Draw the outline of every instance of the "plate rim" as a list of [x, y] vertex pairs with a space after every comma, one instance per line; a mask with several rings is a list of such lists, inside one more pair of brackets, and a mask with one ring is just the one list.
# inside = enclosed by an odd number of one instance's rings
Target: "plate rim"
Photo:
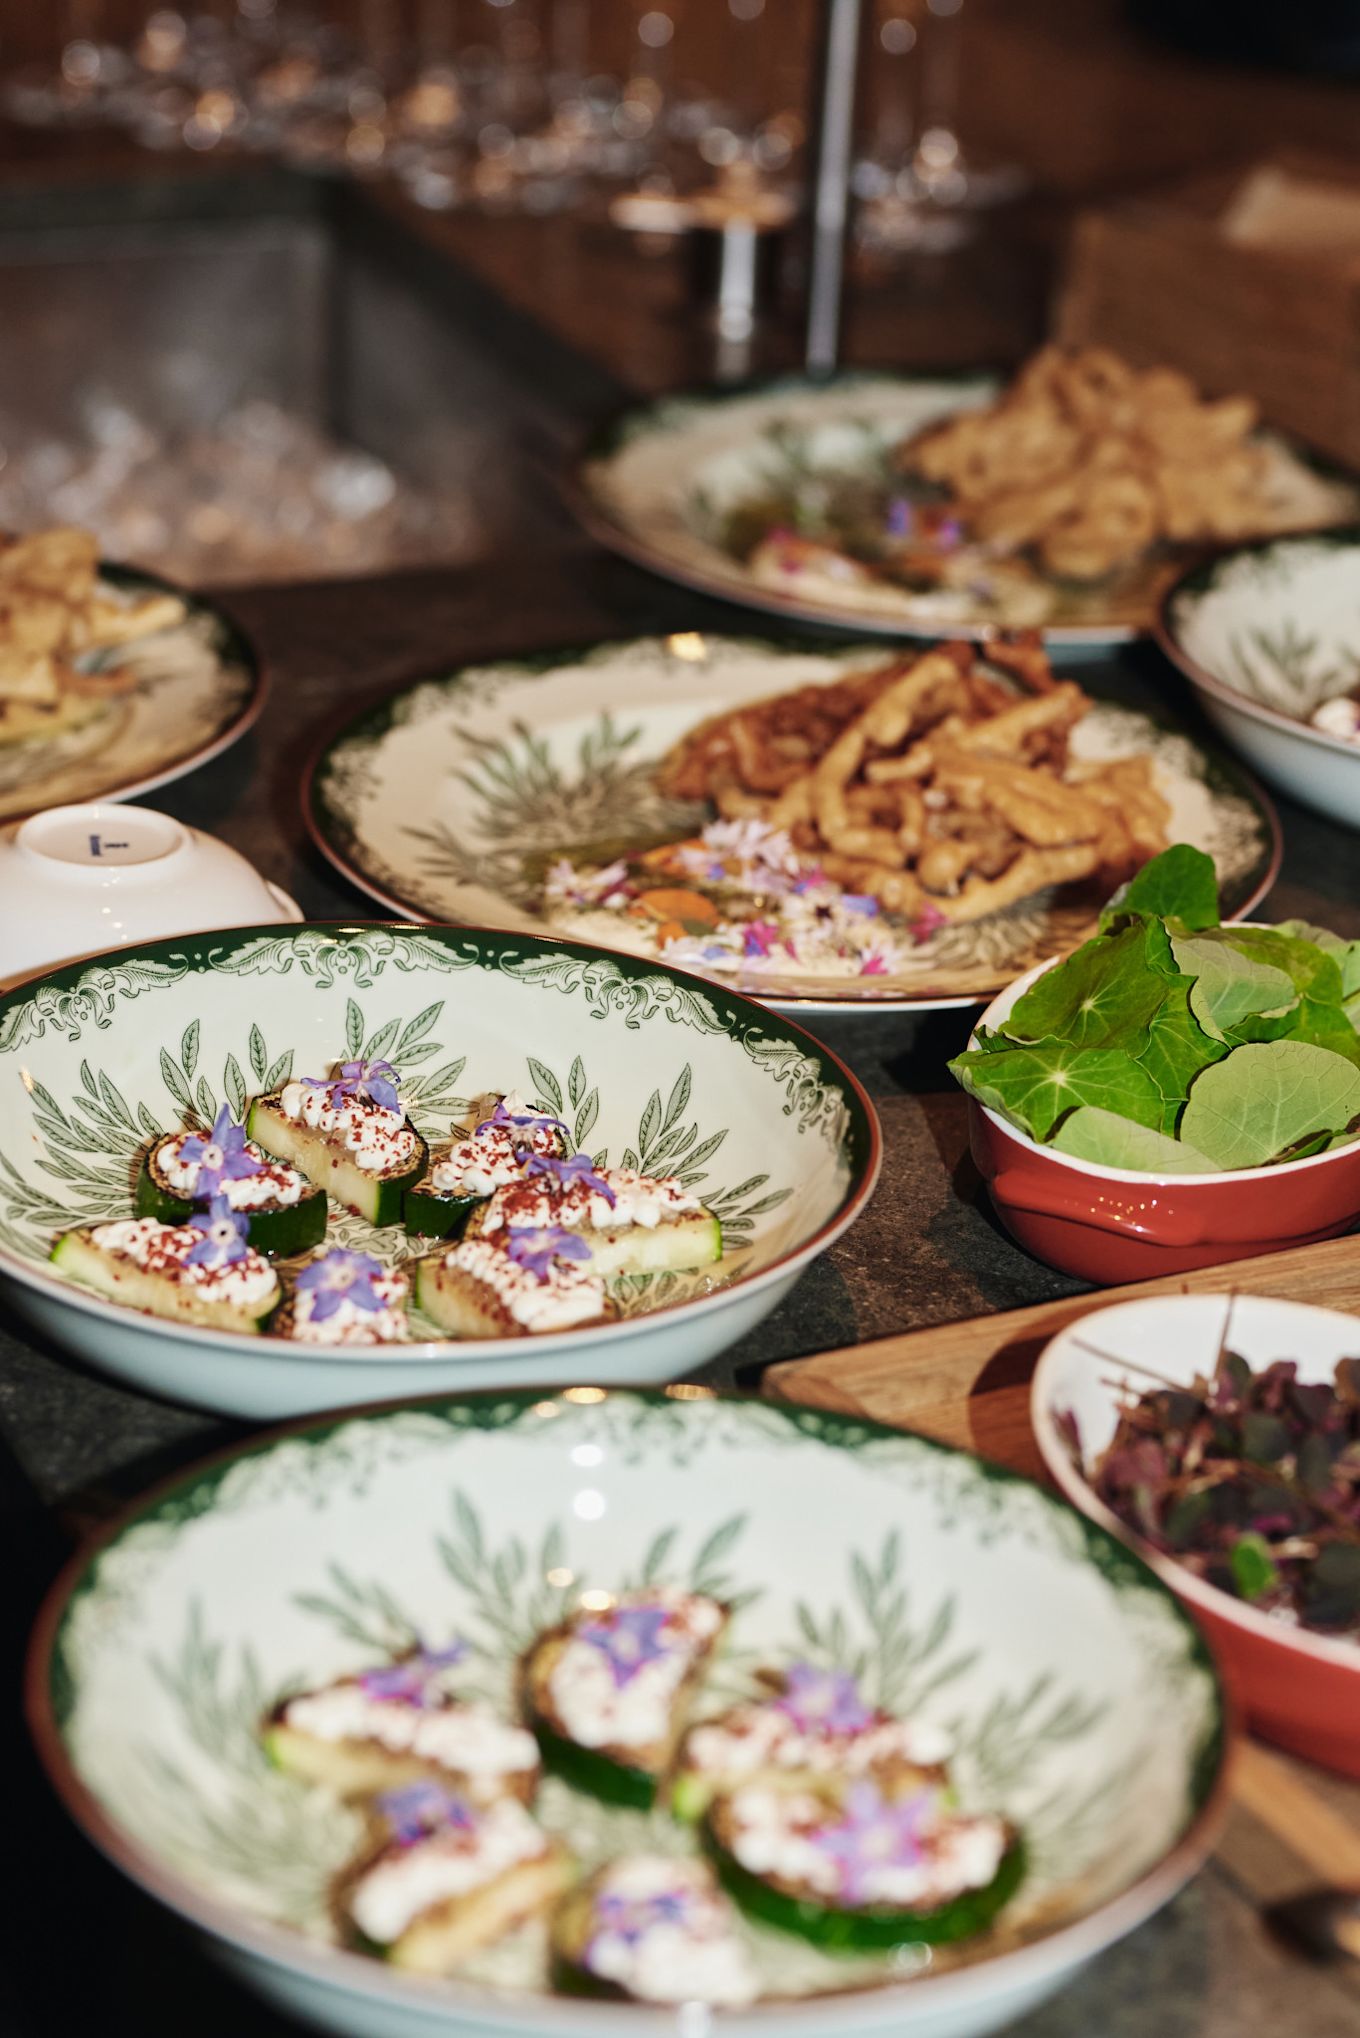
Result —
[[[534, 1334], [529, 1348], [557, 1355], [602, 1335], [617, 1343], [643, 1336], [652, 1324], [719, 1314], [724, 1306], [801, 1272], [856, 1224], [877, 1190], [885, 1147], [880, 1117], [866, 1087], [841, 1055], [787, 1015], [778, 1016], [798, 1037], [804, 1051], [830, 1065], [849, 1108], [851, 1139], [864, 1147], [849, 1160], [851, 1178], [841, 1205], [811, 1235], [766, 1264], [706, 1293], [678, 1299], [605, 1324], [586, 1324]], [[53, 1272], [48, 1262], [32, 1263], [0, 1242], [0, 1275], [98, 1321], [137, 1329], [154, 1340], [188, 1341], [195, 1354], [261, 1358], [308, 1367], [361, 1369], [386, 1349], [398, 1354], [392, 1364], [446, 1364], [456, 1355], [487, 1361], [503, 1354], [507, 1339], [427, 1339], [389, 1348], [304, 1346], [269, 1333], [251, 1334], [193, 1324], [130, 1309]], [[299, 937], [313, 931], [334, 932], [339, 936], [370, 934], [479, 936], [628, 965], [630, 975], [662, 974], [710, 999], [715, 989], [765, 1015], [765, 1010], [745, 995], [679, 968], [603, 946], [488, 926], [351, 919], [275, 923], [132, 943], [52, 969], [39, 969], [0, 990], [0, 1021], [11, 1005], [45, 982], [78, 981], [86, 971], [131, 956], [176, 951], [197, 940], [207, 944]]]
[[[206, 594], [132, 562], [99, 560], [97, 574], [115, 584], [151, 587], [180, 597], [191, 611], [210, 615], [226, 627], [235, 653], [251, 682], [237, 714], [212, 738], [137, 778], [86, 793], [85, 802], [104, 801], [116, 803], [132, 799], [182, 778], [219, 756], [247, 734], [261, 717], [272, 687], [272, 673], [256, 642], [239, 622], [229, 605], [223, 605], [214, 594]], [[14, 826], [63, 802], [42, 801], [36, 805], [22, 807], [0, 817], [0, 829]]]
[[[351, 730], [372, 715], [426, 685], [448, 682], [474, 670], [517, 665], [529, 660], [579, 660], [602, 648], [624, 649], [664, 641], [677, 632], [660, 631], [626, 634], [465, 659], [442, 671], [426, 671], [366, 692], [350, 709], [336, 709], [324, 721], [307, 754], [296, 788], [301, 817], [312, 846], [349, 884], [410, 924], [454, 928], [472, 924], [424, 917], [411, 900], [399, 897], [365, 874], [327, 834], [320, 815], [319, 778], [326, 759]], [[796, 1023], [799, 1016], [836, 1017], [877, 1013], [900, 1016], [981, 1007], [997, 996], [1004, 985], [993, 990], [917, 998], [900, 994], [833, 999], [819, 992], [770, 994], [744, 989], [737, 994]], [[1176, 725], [1204, 757], [1233, 774], [1263, 823], [1267, 846], [1260, 877], [1226, 920], [1232, 924], [1247, 917], [1269, 894], [1279, 877], [1284, 851], [1283, 827], [1276, 806], [1263, 784], [1229, 746], [1207, 748], [1196, 733]], [[878, 655], [878, 645], [856, 646], [853, 639], [811, 636], [791, 638], [703, 629], [701, 635], [791, 656], [846, 653], [862, 648], [867, 656]], [[684, 970], [708, 986], [723, 981]], [[491, 931], [515, 932], [484, 921], [476, 924]], [[637, 955], [636, 951], [609, 948], [610, 955]]]
[[[687, 1399], [669, 1389], [580, 1384], [574, 1388], [489, 1389], [404, 1397], [293, 1418], [229, 1443], [156, 1481], [121, 1507], [70, 1555], [45, 1592], [26, 1644], [22, 1677], [23, 1714], [43, 1770], [69, 1818], [120, 1872], [175, 1913], [238, 1951], [326, 1987], [414, 2012], [444, 2004], [452, 2015], [481, 2017], [511, 2038], [524, 2033], [534, 2008], [582, 2038], [601, 2038], [601, 2005], [527, 1991], [510, 1995], [455, 1979], [393, 1974], [379, 1963], [345, 1947], [325, 1947], [201, 1892], [154, 1856], [105, 1811], [77, 1771], [56, 1716], [52, 1686], [57, 1644], [67, 1612], [91, 1581], [107, 1549], [164, 1501], [213, 1473], [311, 1432], [470, 1403], [561, 1401], [587, 1387], [595, 1395], [684, 1408]], [[1000, 1969], [1020, 1980], [1058, 1965], [1069, 1973], [1157, 1913], [1206, 1863], [1228, 1814], [1235, 1745], [1243, 1728], [1240, 1707], [1200, 1620], [1140, 1552], [1039, 1479], [943, 1440], [854, 1414], [728, 1390], [709, 1390], [702, 1400], [767, 1409], [796, 1427], [801, 1416], [816, 1418], [819, 1442], [848, 1448], [865, 1439], [907, 1439], [945, 1457], [969, 1459], [991, 1481], [1038, 1491], [1048, 1505], [1073, 1514], [1084, 1534], [1135, 1565], [1173, 1608], [1214, 1688], [1214, 1715], [1196, 1761], [1212, 1775], [1183, 1833], [1142, 1877], [1107, 1902], [1040, 1939], [944, 1974], [926, 1974], [864, 1990], [843, 1989], [791, 2002], [772, 2000], [721, 2017], [723, 2027], [758, 2032], [784, 2023], [815, 2033], [819, 2019], [837, 2016], [843, 2030], [882, 2027], [894, 2008], [911, 2002], [925, 1988], [941, 2007], [987, 1996], [986, 1977]], [[674, 2009], [627, 2003], [612, 2006], [654, 2038], [675, 2033]]]

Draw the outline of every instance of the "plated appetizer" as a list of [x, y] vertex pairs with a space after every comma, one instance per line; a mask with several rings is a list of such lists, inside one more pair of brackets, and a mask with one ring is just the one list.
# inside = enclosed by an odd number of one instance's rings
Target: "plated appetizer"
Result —
[[522, 1179], [528, 1158], [565, 1158], [570, 1145], [567, 1129], [558, 1118], [533, 1109], [515, 1090], [490, 1100], [490, 1111], [461, 1136], [431, 1154], [427, 1173], [404, 1197], [404, 1216], [407, 1233], [418, 1236], [444, 1237], [460, 1234], [470, 1214], [497, 1190]]
[[286, 1083], [277, 1093], [253, 1100], [246, 1126], [250, 1139], [265, 1152], [299, 1170], [314, 1185], [377, 1227], [401, 1223], [405, 1192], [419, 1181], [428, 1163], [425, 1143], [400, 1106], [396, 1071], [384, 1060], [351, 1060], [330, 1077], [306, 1077]]
[[346, 1798], [367, 1798], [430, 1778], [470, 1805], [482, 1806], [507, 1796], [531, 1804], [538, 1785], [540, 1765], [535, 1737], [521, 1726], [501, 1719], [489, 1706], [457, 1697], [456, 1674], [469, 1652], [457, 1642], [443, 1650], [416, 1649], [393, 1662], [281, 1700], [262, 1730], [267, 1754], [277, 1766]]
[[711, 1659], [727, 1627], [728, 1612], [719, 1602], [703, 1595], [658, 1587], [620, 1594], [601, 1607], [584, 1607], [532, 1645], [521, 1668], [524, 1711], [538, 1738], [547, 1764], [581, 1787], [609, 1800], [645, 1806], [654, 1802], [661, 1780], [671, 1765]]
[[678, 1818], [699, 1820], [715, 1797], [752, 1783], [768, 1789], [801, 1789], [829, 1776], [854, 1778], [870, 1774], [898, 1791], [912, 1784], [942, 1781], [952, 1748], [949, 1736], [936, 1726], [899, 1718], [865, 1701], [852, 1675], [797, 1661], [771, 1679], [770, 1697], [746, 1702], [693, 1724], [683, 1739], [669, 1790], [669, 1807]]
[[407, 1311], [411, 1290], [410, 1278], [402, 1268], [389, 1268], [373, 1256], [336, 1246], [318, 1252], [294, 1274], [286, 1302], [273, 1327], [275, 1334], [306, 1344], [334, 1346], [382, 1345], [406, 1342], [411, 1336]]
[[617, 1313], [602, 1276], [583, 1264], [589, 1253], [577, 1234], [557, 1228], [514, 1227], [500, 1239], [465, 1238], [415, 1264], [415, 1298], [423, 1313], [445, 1333], [455, 1338], [520, 1336], [562, 1330], [609, 1320]]
[[883, 1949], [915, 1941], [941, 1943], [972, 1935], [987, 1925], [1019, 1885], [1024, 1873], [1023, 1845], [1014, 1829], [1001, 1817], [964, 1815], [955, 1810], [941, 1784], [914, 1782], [895, 1790], [864, 1777], [794, 1792], [749, 1783], [714, 1801], [707, 1818], [706, 1835], [722, 1881], [744, 1909], [764, 1922], [840, 1951]]
[[529, 1156], [519, 1178], [498, 1189], [468, 1221], [467, 1236], [499, 1244], [503, 1238], [510, 1253], [525, 1235], [555, 1230], [570, 1234], [570, 1257], [602, 1277], [688, 1270], [715, 1263], [723, 1252], [719, 1220], [675, 1177], [647, 1176], [635, 1169], [597, 1169], [589, 1156], [577, 1154], [562, 1158]]
[[657, 2003], [701, 2002], [716, 2007], [736, 2008], [756, 2000], [761, 1986], [736, 1913], [702, 1861], [649, 1853], [633, 1853], [610, 1862], [570, 1893], [559, 1906], [552, 1925], [553, 1981], [562, 1993]]
[[996, 1029], [982, 1028], [950, 1068], [969, 1093], [1043, 1146], [1101, 1166], [1159, 1175], [1210, 1174], [1303, 1160], [1360, 1137], [1360, 945], [1297, 921], [1274, 926], [1221, 925], [1213, 865], [1208, 857], [1182, 843], [1148, 865], [1105, 909], [1098, 935], [1033, 981]]
[[269, 1157], [247, 1139], [244, 1127], [234, 1122], [229, 1107], [223, 1104], [209, 1133], [186, 1131], [166, 1135], [154, 1143], [143, 1159], [134, 1196], [136, 1214], [179, 1225], [217, 1196], [246, 1218], [248, 1242], [256, 1252], [286, 1256], [308, 1250], [324, 1237], [327, 1220], [327, 1196], [295, 1168]]
[[65, 1273], [109, 1299], [134, 1309], [190, 1323], [255, 1335], [267, 1330], [283, 1294], [275, 1268], [247, 1243], [248, 1222], [220, 1195], [180, 1224], [165, 1223], [151, 1217], [136, 1217], [68, 1231], [57, 1242], [50, 1257]]
[[346, 1878], [337, 1901], [341, 1919], [358, 1945], [401, 1968], [432, 1975], [447, 1974], [476, 1951], [499, 1940], [551, 1905], [570, 1881], [570, 1856], [561, 1841], [547, 1834], [521, 1802], [508, 1796], [480, 1807], [432, 1782], [420, 1782], [381, 1796], [374, 1806], [386, 1834], [374, 1852]]

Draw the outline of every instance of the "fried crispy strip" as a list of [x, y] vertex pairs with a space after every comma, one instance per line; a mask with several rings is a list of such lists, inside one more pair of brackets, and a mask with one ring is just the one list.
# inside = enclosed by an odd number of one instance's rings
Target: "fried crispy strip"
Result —
[[1088, 877], [1100, 867], [1100, 857], [1094, 845], [1075, 845], [1066, 849], [1024, 849], [1003, 875], [995, 879], [971, 879], [956, 896], [930, 899], [933, 908], [952, 924], [967, 923], [1003, 909], [1047, 887]]

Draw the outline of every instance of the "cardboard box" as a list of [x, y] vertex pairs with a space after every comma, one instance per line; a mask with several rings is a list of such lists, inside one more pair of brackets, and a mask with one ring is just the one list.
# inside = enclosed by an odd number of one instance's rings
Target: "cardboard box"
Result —
[[1141, 366], [1167, 363], [1188, 372], [1207, 393], [1248, 392], [1260, 401], [1264, 418], [1340, 462], [1360, 468], [1360, 165], [1282, 154], [1238, 170], [1195, 178], [1173, 188], [1082, 214], [1077, 221], [1055, 319], [1056, 336], [1065, 344], [1106, 344]]

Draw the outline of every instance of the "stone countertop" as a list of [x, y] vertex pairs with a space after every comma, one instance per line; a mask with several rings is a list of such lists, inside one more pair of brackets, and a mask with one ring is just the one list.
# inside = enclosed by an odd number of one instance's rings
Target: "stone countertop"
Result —
[[[363, 901], [311, 846], [302, 821], [299, 781], [321, 731], [376, 690], [480, 657], [637, 632], [702, 627], [752, 632], [750, 617], [688, 595], [568, 540], [560, 551], [450, 572], [233, 592], [228, 604], [263, 652], [273, 687], [263, 718], [242, 744], [147, 802], [227, 839], [296, 897], [309, 918], [386, 917]], [[869, 1089], [884, 1122], [885, 1168], [876, 1198], [859, 1224], [806, 1275], [789, 1301], [721, 1361], [719, 1377], [752, 1385], [766, 1362], [1071, 1292], [1078, 1285], [1028, 1259], [995, 1225], [967, 1155], [964, 1101], [943, 1067], [967, 1036], [968, 1013], [817, 1019], [814, 1029], [847, 1060]], [[294, 2028], [257, 2007], [80, 1842], [54, 1810], [23, 1743], [13, 1788], [27, 1862], [9, 1973], [0, 1977], [0, 2038], [42, 2038], [90, 2023], [150, 2038], [183, 2031], [186, 2003], [205, 2038], [253, 2028], [267, 2038]], [[1164, 1916], [1098, 1962], [1074, 1990], [1015, 2029], [1027, 2038], [1143, 2038], [1244, 2038], [1306, 2027], [1313, 2038], [1341, 2038], [1356, 2028], [1357, 1991], [1349, 1975], [1306, 1970], [1263, 1934], [1253, 1906], [1289, 1870], [1240, 1816], [1224, 1855]], [[149, 1399], [89, 1374], [20, 1331], [0, 1324], [0, 1500], [15, 1560], [7, 1569], [12, 1608], [2, 1632], [16, 1675], [28, 1620], [68, 1538], [157, 1476], [238, 1433], [233, 1425]], [[1360, 837], [1284, 806], [1285, 862], [1269, 907], [1360, 935]], [[1142, 648], [1075, 671], [1118, 697], [1188, 713], [1181, 683], [1154, 651]], [[79, 1958], [70, 1958], [72, 1923], [79, 1932]]]

